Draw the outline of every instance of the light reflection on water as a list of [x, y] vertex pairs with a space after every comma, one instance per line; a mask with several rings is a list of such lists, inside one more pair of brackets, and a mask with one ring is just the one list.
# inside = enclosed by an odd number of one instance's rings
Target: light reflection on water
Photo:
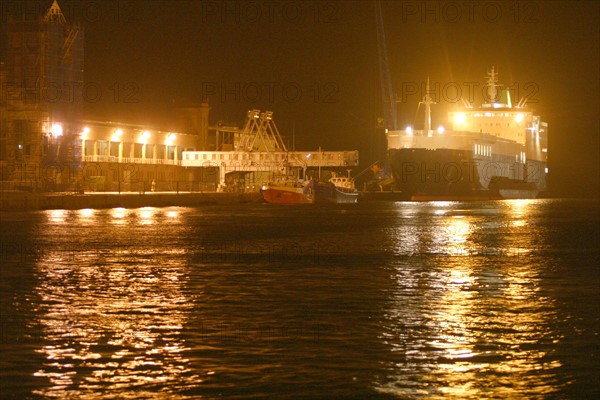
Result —
[[110, 213], [112, 218], [111, 223], [117, 225], [123, 225], [127, 223], [126, 217], [127, 217], [130, 211], [124, 208], [115, 208], [110, 210]]
[[[100, 241], [107, 240], [107, 252], [94, 248], [65, 252], [63, 247], [45, 251], [37, 264], [36, 273], [40, 277], [37, 292], [41, 300], [39, 314], [46, 345], [36, 350], [47, 359], [34, 376], [47, 378], [51, 385], [36, 392], [35, 395], [61, 398], [80, 397], [99, 389], [106, 391], [108, 398], [114, 397], [113, 390], [120, 398], [144, 396], [143, 391], [131, 391], [142, 385], [146, 388], [169, 386], [181, 390], [195, 387], [201, 380], [190, 368], [185, 352], [188, 348], [179, 335], [194, 304], [185, 294], [184, 288], [189, 274], [180, 249], [169, 250], [165, 248], [115, 246], [115, 238], [105, 237], [109, 232], [101, 228]], [[147, 208], [136, 210], [114, 209], [107, 213], [82, 210], [72, 213], [78, 224], [84, 227], [92, 222], [98, 212], [112, 221], [136, 222], [141, 225], [154, 224], [154, 219], [163, 211]], [[69, 212], [48, 211], [48, 222], [62, 224]], [[168, 210], [168, 218], [178, 218], [178, 210]]]
[[[562, 363], [549, 357], [549, 351], [543, 350], [543, 344], [560, 341], [563, 337], [552, 330], [556, 313], [554, 300], [539, 294], [540, 283], [535, 271], [540, 265], [530, 265], [531, 259], [524, 256], [540, 248], [539, 235], [519, 232], [524, 227], [532, 206], [530, 201], [505, 202], [508, 211], [500, 215], [503, 221], [492, 225], [496, 234], [500, 226], [501, 252], [492, 252], [482, 247], [489, 215], [473, 215], [469, 212], [439, 210], [431, 203], [414, 205], [420, 212], [407, 212], [413, 215], [435, 214], [430, 226], [419, 220], [398, 230], [395, 254], [403, 255], [415, 247], [414, 232], [418, 229], [419, 248], [438, 257], [422, 259], [427, 268], [417, 268], [411, 263], [398, 262], [394, 274], [397, 284], [386, 314], [386, 328], [380, 336], [393, 353], [402, 354], [389, 368], [387, 376], [374, 384], [381, 393], [397, 395], [403, 398], [441, 398], [474, 399], [490, 397], [517, 398], [525, 392], [538, 396], [545, 396], [559, 389], [559, 385], [552, 386], [547, 383], [559, 381], [558, 371]], [[503, 255], [510, 258], [489, 257]], [[512, 257], [516, 262], [506, 263]], [[399, 213], [407, 214], [405, 209]]]
[[67, 215], [67, 211], [65, 210], [49, 210], [48, 213], [49, 220], [54, 223], [60, 224], [64, 223]]
[[[89, 398], [218, 398], [345, 398], [457, 398], [580, 397], [594, 393], [587, 383], [597, 362], [589, 349], [598, 344], [598, 305], [598, 248], [574, 235], [581, 232], [598, 237], [598, 208], [538, 200], [474, 203], [452, 202], [361, 204], [338, 207], [272, 207], [262, 204], [201, 208], [155, 208], [63, 211], [59, 210], [19, 215], [2, 234], [2, 240], [30, 240], [31, 255], [5, 254], [0, 283], [2, 315], [22, 313], [26, 324], [18, 325], [33, 342], [0, 340], [0, 385], [20, 397]], [[25, 377], [30, 383], [22, 390], [14, 377]]]

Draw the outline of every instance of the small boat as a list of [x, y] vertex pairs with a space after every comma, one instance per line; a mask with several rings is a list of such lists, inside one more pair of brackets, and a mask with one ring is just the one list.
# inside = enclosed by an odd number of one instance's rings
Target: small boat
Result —
[[335, 188], [335, 203], [356, 203], [358, 199], [359, 194], [355, 186], [354, 179], [350, 177], [350, 171], [348, 171], [348, 177], [339, 177], [334, 175], [329, 181]]
[[294, 179], [277, 179], [262, 186], [261, 191], [263, 198], [267, 203], [276, 204], [310, 204], [315, 202], [314, 184], [313, 181], [302, 181]]
[[272, 181], [262, 186], [261, 191], [264, 200], [269, 203], [274, 204], [302, 204], [325, 203], [356, 203], [358, 199], [358, 192], [354, 185], [354, 180], [349, 177], [340, 177], [334, 176], [328, 182], [313, 180], [281, 179]]

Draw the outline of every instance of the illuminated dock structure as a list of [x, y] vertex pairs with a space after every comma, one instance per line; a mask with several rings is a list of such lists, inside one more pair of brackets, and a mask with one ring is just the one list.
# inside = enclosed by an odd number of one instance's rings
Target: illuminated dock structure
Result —
[[[80, 151], [84, 185], [86, 189], [94, 186], [109, 189], [122, 191], [135, 190], [150, 190], [153, 181], [159, 183], [163, 190], [174, 189], [173, 182], [178, 182], [179, 187], [195, 187], [202, 190], [251, 191], [274, 176], [287, 172], [294, 172], [305, 177], [308, 169], [346, 169], [358, 166], [358, 151], [289, 151], [273, 119], [273, 111], [249, 110], [245, 124], [241, 129], [234, 126], [220, 126], [204, 130], [216, 131], [212, 136], [156, 130], [145, 126], [110, 122], [86, 121], [80, 133]], [[197, 150], [207, 141], [220, 150]], [[204, 106], [201, 120], [206, 122], [208, 107]]]
[[80, 24], [67, 21], [56, 0], [49, 8], [32, 17], [16, 15], [7, 17], [7, 35], [1, 39], [7, 50], [6, 59], [0, 61], [0, 191], [59, 192], [78, 192], [215, 191], [219, 188], [234, 192], [258, 190], [263, 180], [282, 171], [304, 173], [313, 168], [352, 168], [358, 164], [358, 151], [289, 151], [274, 123], [272, 111], [250, 110], [243, 128], [219, 126], [209, 130], [209, 104], [174, 100], [166, 128], [113, 121], [94, 121], [84, 118], [83, 108], [84, 64], [84, 30]]
[[273, 112], [269, 111], [262, 112], [256, 109], [248, 111], [245, 124], [241, 132], [236, 128], [218, 128], [224, 136], [229, 138], [229, 143], [224, 143], [222, 147], [230, 147], [230, 151], [183, 151], [181, 165], [185, 167], [217, 167], [219, 171], [219, 184], [225, 187], [227, 174], [263, 173], [264, 180], [273, 175], [281, 174], [288, 170], [302, 170], [304, 176], [308, 168], [351, 168], [358, 165], [358, 151], [324, 151], [320, 149], [312, 151], [289, 151], [282, 138], [273, 119]]

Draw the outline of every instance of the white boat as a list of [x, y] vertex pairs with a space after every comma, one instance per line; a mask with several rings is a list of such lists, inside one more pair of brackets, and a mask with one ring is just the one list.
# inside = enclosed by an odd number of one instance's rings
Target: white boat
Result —
[[350, 171], [348, 171], [348, 177], [340, 177], [335, 175], [328, 181], [335, 186], [335, 203], [356, 203], [358, 200], [358, 196], [359, 194], [356, 188], [354, 179], [350, 177]]

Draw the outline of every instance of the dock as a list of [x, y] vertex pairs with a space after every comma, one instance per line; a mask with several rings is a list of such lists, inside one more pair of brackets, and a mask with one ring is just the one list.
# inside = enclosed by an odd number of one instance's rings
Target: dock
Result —
[[260, 192], [232, 193], [202, 192], [155, 192], [137, 193], [133, 192], [125, 193], [110, 192], [77, 194], [71, 193], [32, 193], [16, 192], [0, 192], [0, 211], [28, 211], [58, 209], [98, 209], [117, 208], [166, 207], [171, 206], [192, 207], [213, 204], [237, 204], [263, 201]]

